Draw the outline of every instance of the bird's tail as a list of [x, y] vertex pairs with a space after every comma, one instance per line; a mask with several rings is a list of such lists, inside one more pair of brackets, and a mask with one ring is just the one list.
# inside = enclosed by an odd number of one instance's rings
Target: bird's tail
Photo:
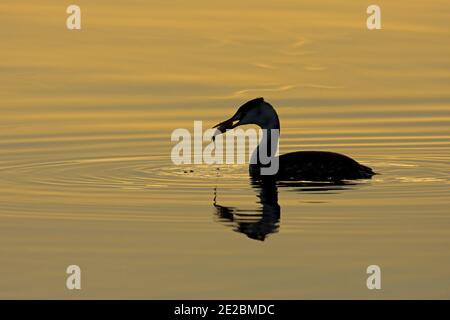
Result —
[[375, 175], [379, 174], [375, 172], [371, 168], [363, 165], [360, 165], [360, 172], [362, 177], [365, 178], [370, 178], [374, 175]]

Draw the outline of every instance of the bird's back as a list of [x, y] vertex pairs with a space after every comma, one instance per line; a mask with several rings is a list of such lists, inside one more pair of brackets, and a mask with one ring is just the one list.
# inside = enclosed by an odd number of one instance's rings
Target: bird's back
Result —
[[[366, 179], [370, 178], [375, 174], [371, 168], [360, 164], [356, 161], [347, 156], [338, 153], [318, 151], [297, 151], [279, 156], [279, 169], [276, 178], [279, 180], [294, 180], [317, 181], [334, 181], [358, 179]], [[251, 173], [257, 172], [256, 168], [250, 168]]]

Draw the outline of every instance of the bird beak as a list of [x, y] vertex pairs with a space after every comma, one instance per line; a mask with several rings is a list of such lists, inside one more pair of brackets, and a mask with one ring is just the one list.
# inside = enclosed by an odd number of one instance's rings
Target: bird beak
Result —
[[216, 130], [212, 138], [214, 142], [216, 136], [217, 136], [226, 132], [226, 130], [234, 129], [235, 127], [239, 126], [239, 121], [236, 116], [233, 116], [233, 117], [218, 124], [213, 127], [214, 128], [216, 128]]

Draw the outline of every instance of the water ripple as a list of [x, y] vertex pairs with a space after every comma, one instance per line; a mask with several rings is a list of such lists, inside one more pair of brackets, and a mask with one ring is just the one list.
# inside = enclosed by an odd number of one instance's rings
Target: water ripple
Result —
[[[161, 190], [168, 189], [190, 192], [209, 191], [218, 184], [223, 188], [231, 190], [249, 189], [247, 169], [246, 165], [185, 165], [179, 166], [173, 165], [168, 157], [162, 156], [134, 155], [127, 156], [75, 159], [4, 166], [0, 168], [4, 181], [18, 189], [22, 188], [27, 189], [31, 188], [62, 189], [67, 188], [83, 190], [98, 189], [147, 190]], [[449, 161], [444, 157], [426, 157], [419, 160], [411, 158], [367, 156], [360, 161], [373, 167], [380, 175], [375, 176], [371, 183], [375, 186], [382, 186], [384, 192], [389, 189], [408, 190], [406, 184], [429, 187], [419, 192], [435, 192], [448, 187], [450, 180], [448, 165]], [[302, 191], [317, 191], [321, 186], [311, 188], [302, 188]], [[281, 183], [281, 187], [293, 189], [299, 187]], [[410, 188], [409, 193], [418, 192]]]

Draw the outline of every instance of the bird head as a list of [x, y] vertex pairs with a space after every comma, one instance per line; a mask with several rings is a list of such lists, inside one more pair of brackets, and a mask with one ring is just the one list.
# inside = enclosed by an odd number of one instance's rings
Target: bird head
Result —
[[279, 127], [278, 117], [272, 106], [268, 102], [267, 104], [262, 97], [251, 100], [240, 106], [236, 113], [230, 118], [212, 127], [217, 129], [212, 139], [216, 136], [226, 132], [226, 130], [230, 130], [242, 125], [250, 124], [254, 124], [259, 126], [262, 128], [268, 127], [267, 126], [272, 123], [277, 123]]

